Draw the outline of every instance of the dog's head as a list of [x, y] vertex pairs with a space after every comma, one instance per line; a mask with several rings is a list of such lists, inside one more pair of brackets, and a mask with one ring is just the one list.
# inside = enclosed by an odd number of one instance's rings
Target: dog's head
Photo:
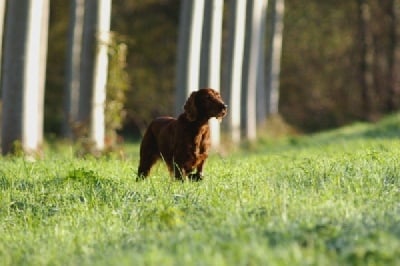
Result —
[[189, 121], [194, 121], [198, 119], [208, 119], [212, 117], [215, 117], [220, 120], [227, 114], [227, 105], [223, 101], [221, 97], [220, 93], [210, 88], [206, 88], [196, 91], [192, 92], [185, 104], [184, 109], [187, 117]]

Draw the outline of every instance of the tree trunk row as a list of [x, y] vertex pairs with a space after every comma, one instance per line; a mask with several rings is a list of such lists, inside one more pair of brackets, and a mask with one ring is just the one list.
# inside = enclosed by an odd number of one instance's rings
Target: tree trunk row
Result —
[[1, 82], [3, 104], [2, 109], [2, 123], [1, 127], [2, 135], [2, 153], [5, 154], [15, 151], [19, 146], [28, 153], [35, 153], [40, 151], [43, 135], [43, 109], [46, 59], [47, 49], [47, 42], [49, 11], [49, 0], [39, 0], [37, 1], [8, 1], [7, 4], [5, 36], [4, 47], [2, 75], [2, 84]]
[[[2, 98], [1, 143], [2, 153], [6, 154], [20, 150], [29, 153], [36, 153], [40, 151], [43, 139], [44, 96], [47, 47], [49, 20], [49, 0], [28, 0], [24, 1], [0, 1], [0, 25], [1, 31], [6, 20], [4, 34], [0, 31], [0, 36], [4, 36], [4, 53], [2, 58], [1, 81]], [[100, 150], [104, 148], [105, 128], [104, 114], [106, 91], [108, 60], [107, 50], [110, 25], [111, 5], [111, 0], [73, 0], [71, 7], [71, 18], [67, 72], [67, 78], [65, 94], [65, 111], [66, 115], [64, 129], [65, 136], [69, 137], [73, 135], [76, 124], [85, 124], [89, 131], [95, 149]]]

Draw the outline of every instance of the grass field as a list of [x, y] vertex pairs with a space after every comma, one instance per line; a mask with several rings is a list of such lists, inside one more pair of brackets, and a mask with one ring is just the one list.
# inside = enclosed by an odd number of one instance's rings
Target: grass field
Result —
[[205, 167], [206, 180], [199, 183], [183, 183], [171, 181], [164, 166], [160, 164], [154, 170], [150, 179], [138, 183], [134, 181], [138, 158], [138, 145], [127, 146], [127, 159], [110, 156], [102, 158], [75, 158], [71, 150], [49, 149], [43, 159], [32, 162], [19, 157], [0, 158], [0, 265], [400, 265], [400, 115], [394, 115], [375, 125], [358, 124], [338, 130], [310, 136], [273, 141], [267, 138], [251, 148], [224, 156], [212, 155]]

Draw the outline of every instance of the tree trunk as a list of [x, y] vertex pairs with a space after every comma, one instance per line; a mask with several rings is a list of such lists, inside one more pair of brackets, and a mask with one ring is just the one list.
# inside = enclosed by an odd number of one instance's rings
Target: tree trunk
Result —
[[241, 103], [242, 79], [242, 74], [244, 50], [245, 31], [246, 13], [246, 1], [238, 0], [232, 0], [230, 4], [230, 12], [228, 30], [228, 39], [226, 59], [226, 71], [224, 80], [226, 84], [224, 85], [227, 89], [226, 97], [230, 108], [227, 116], [228, 127], [231, 133], [232, 142], [239, 143], [241, 136], [241, 110], [242, 112]]
[[96, 42], [95, 50], [96, 54], [94, 66], [93, 94], [92, 99], [91, 126], [90, 134], [95, 146], [95, 150], [103, 150], [105, 145], [105, 111], [106, 91], [108, 71], [108, 52], [111, 11], [111, 0], [99, 0], [97, 9], [96, 36]]
[[[223, 0], [214, 0], [205, 2], [204, 22], [202, 42], [202, 57], [200, 77], [200, 88], [205, 87], [210, 87], [218, 91], [220, 90], [221, 57], [222, 22], [223, 12]], [[209, 122], [211, 130], [211, 145], [216, 148], [220, 145], [220, 127], [217, 119], [213, 118]]]
[[391, 17], [391, 55], [389, 58], [390, 70], [390, 84], [388, 96], [387, 101], [387, 110], [390, 112], [396, 111], [400, 106], [400, 51], [400, 0], [391, 0], [391, 4], [389, 13]]
[[372, 100], [370, 95], [372, 91], [374, 86], [373, 69], [374, 53], [373, 48], [373, 37], [370, 28], [370, 23], [371, 16], [370, 11], [370, 7], [366, 0], [358, 0], [359, 6], [359, 29], [361, 48], [360, 75], [360, 80], [362, 95], [363, 113], [363, 117], [367, 119], [371, 118], [373, 106], [372, 105]]
[[191, 1], [182, 1], [180, 21], [178, 52], [177, 79], [176, 100], [176, 113], [178, 114], [182, 112], [182, 107], [186, 99], [189, 95], [191, 91], [197, 90], [199, 86], [201, 48], [202, 38], [202, 31], [204, 11], [204, 0], [195, 0]]
[[7, 6], [6, 15], [6, 26], [4, 36], [4, 53], [2, 75], [2, 98], [3, 102], [2, 107], [2, 154], [13, 152], [15, 141], [22, 141], [23, 127], [23, 96], [25, 83], [24, 78], [26, 47], [28, 26], [30, 2], [24, 1], [18, 3], [15, 1], [9, 1]]
[[71, 16], [68, 57], [67, 70], [68, 75], [66, 88], [67, 100], [65, 114], [66, 114], [65, 127], [65, 133], [69, 136], [75, 138], [81, 138], [87, 134], [89, 130], [91, 111], [91, 107], [93, 84], [94, 54], [96, 46], [96, 28], [97, 10], [98, 2], [95, 0], [73, 0], [71, 10]]
[[7, 19], [5, 32], [4, 59], [4, 63], [2, 87], [3, 108], [2, 133], [2, 154], [13, 152], [15, 142], [20, 140], [23, 150], [27, 153], [37, 153], [41, 147], [43, 136], [43, 111], [44, 91], [45, 69], [46, 63], [49, 8], [49, 0], [38, 0], [36, 1], [11, 1], [7, 2]]
[[[2, 45], [3, 37], [5, 17], [6, 1], [0, 1], [0, 83], [1, 81], [1, 69], [2, 63], [1, 65], [2, 59]], [[0, 120], [1, 122], [1, 118], [0, 116]]]
[[96, 43], [96, 26], [97, 20], [98, 0], [85, 0], [85, 10], [84, 23], [82, 45], [82, 52], [80, 90], [79, 113], [79, 117], [80, 121], [84, 121], [88, 126], [90, 123], [90, 117], [92, 109], [91, 103], [93, 94], [94, 69], [95, 53], [97, 48]]
[[266, 34], [267, 14], [267, 10], [268, 0], [262, 0], [263, 8], [261, 15], [259, 25], [260, 23], [260, 34], [259, 43], [260, 41], [259, 51], [257, 72], [256, 85], [256, 121], [257, 125], [265, 123], [267, 115], [267, 99], [266, 101], [267, 95], [266, 91], [265, 66], [266, 61], [265, 54]]
[[100, 150], [104, 149], [105, 129], [105, 120], [104, 116], [108, 67], [108, 52], [107, 54], [110, 27], [111, 5], [111, 0], [74, 0], [71, 9], [71, 17], [68, 58], [67, 69], [68, 76], [65, 90], [66, 96], [65, 110], [66, 116], [64, 128], [64, 133], [69, 137], [82, 137], [88, 133], [94, 149]]
[[71, 0], [69, 34], [66, 71], [67, 73], [65, 89], [64, 115], [63, 136], [71, 139], [78, 136], [74, 136], [73, 127], [76, 122], [82, 120], [79, 116], [80, 112], [79, 113], [80, 92], [81, 88], [80, 83], [82, 51], [82, 43], [84, 22], [85, 6], [85, 0]]
[[193, 2], [191, 1], [181, 1], [179, 24], [179, 32], [177, 50], [177, 65], [176, 86], [175, 109], [175, 114], [178, 115], [182, 112], [184, 103], [186, 99], [186, 82], [188, 62], [187, 58], [189, 46], [189, 37], [190, 29], [191, 13]]
[[245, 81], [245, 99], [244, 103], [245, 107], [244, 117], [245, 127], [245, 132], [247, 139], [252, 141], [256, 139], [257, 124], [256, 120], [257, 94], [256, 94], [258, 70], [260, 66], [259, 62], [260, 52], [263, 47], [261, 38], [262, 36], [262, 18], [263, 14], [266, 10], [266, 0], [251, 0], [249, 3], [249, 14], [251, 14], [247, 21], [251, 25], [247, 25], [250, 27], [247, 38], [248, 44], [246, 47], [247, 51], [247, 56], [244, 56], [249, 63], [245, 63], [245, 67], [244, 71], [246, 76]]
[[274, 115], [278, 114], [279, 96], [280, 74], [281, 58], [282, 48], [283, 32], [284, 4], [284, 0], [273, 0], [272, 9], [271, 24], [271, 34], [269, 39], [270, 45], [269, 56], [268, 54], [269, 62], [268, 80], [267, 91], [267, 115]]

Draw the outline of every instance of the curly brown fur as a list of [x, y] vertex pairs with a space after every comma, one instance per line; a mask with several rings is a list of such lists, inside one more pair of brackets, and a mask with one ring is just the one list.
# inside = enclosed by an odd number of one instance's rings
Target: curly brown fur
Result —
[[161, 117], [157, 118], [151, 122], [144, 135], [140, 148], [140, 160], [138, 170], [138, 179], [142, 179], [148, 176], [151, 168], [157, 160], [161, 159], [165, 161], [170, 172], [176, 179], [183, 180], [187, 177], [191, 180], [197, 181], [202, 180], [202, 172], [204, 163], [208, 156], [208, 152], [210, 147], [210, 129], [207, 121], [212, 117], [222, 119], [227, 113], [227, 106], [223, 101], [219, 93], [212, 89], [206, 88], [192, 92], [184, 106], [184, 111], [177, 119], [170, 117]]

